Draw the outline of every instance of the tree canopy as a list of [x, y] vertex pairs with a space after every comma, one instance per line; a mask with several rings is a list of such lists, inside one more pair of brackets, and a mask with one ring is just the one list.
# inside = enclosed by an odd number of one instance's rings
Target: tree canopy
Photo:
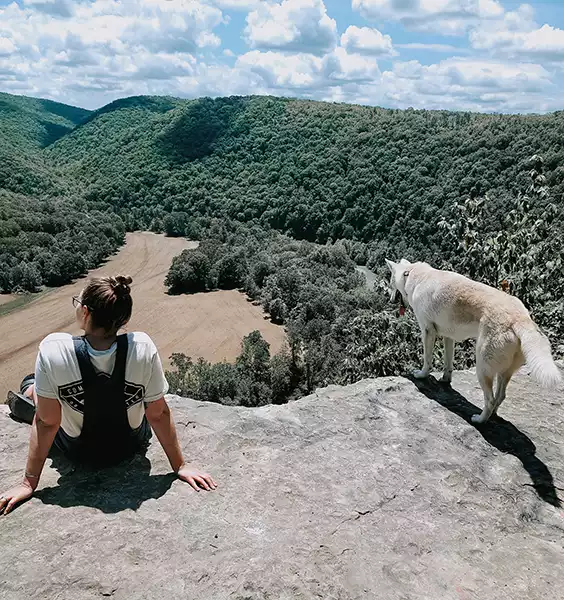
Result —
[[47, 155], [66, 177], [77, 181], [87, 200], [115, 209], [131, 228], [154, 228], [158, 224], [170, 234], [181, 235], [186, 216], [205, 218], [221, 217], [246, 222], [256, 221], [300, 239], [322, 243], [342, 238], [386, 246], [426, 258], [453, 250], [436, 225], [453, 203], [490, 193], [493, 227], [502, 220], [504, 196], [517, 194], [527, 184], [526, 165], [533, 153], [544, 155], [547, 181], [558, 198], [564, 189], [564, 150], [560, 142], [564, 135], [564, 112], [538, 116], [500, 115], [410, 110], [404, 111], [268, 97], [233, 97], [187, 101], [149, 98], [128, 99], [114, 103], [47, 149]]

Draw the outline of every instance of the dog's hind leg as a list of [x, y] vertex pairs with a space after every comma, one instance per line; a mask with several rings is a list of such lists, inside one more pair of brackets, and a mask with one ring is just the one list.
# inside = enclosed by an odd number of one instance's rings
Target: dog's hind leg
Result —
[[507, 376], [506, 373], [499, 373], [496, 377], [495, 385], [494, 400], [494, 404], [493, 415], [497, 415], [497, 410], [505, 398], [506, 396], [506, 391], [511, 375]]
[[477, 364], [477, 374], [480, 385], [484, 394], [484, 408], [481, 414], [477, 415], [473, 415], [471, 420], [475, 424], [485, 424], [494, 412], [496, 407], [493, 389], [493, 377], [489, 375], [484, 365]]
[[424, 353], [424, 362], [423, 369], [414, 371], [413, 376], [417, 379], [423, 379], [428, 377], [432, 367], [434, 347], [436, 340], [436, 329], [431, 325], [422, 329], [421, 336], [422, 334], [422, 338]]
[[445, 337], [443, 338], [444, 346], [444, 371], [442, 381], [450, 383], [452, 379], [453, 366], [454, 360], [454, 347], [455, 341], [451, 338]]
[[506, 397], [506, 389], [513, 375], [525, 362], [521, 350], [516, 354], [512, 364], [507, 370], [497, 375], [496, 380], [496, 387], [494, 397], [495, 405], [493, 415], [497, 414], [497, 410]]

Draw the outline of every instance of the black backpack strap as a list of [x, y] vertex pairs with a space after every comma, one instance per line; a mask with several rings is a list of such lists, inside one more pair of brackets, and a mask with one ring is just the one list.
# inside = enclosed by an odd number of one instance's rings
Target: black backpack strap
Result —
[[73, 340], [74, 348], [84, 386], [92, 386], [97, 380], [97, 376], [88, 354], [87, 343], [84, 336], [73, 336]]
[[85, 338], [73, 338], [77, 358], [83, 379], [84, 405], [84, 419], [80, 435], [78, 439], [77, 452], [81, 459], [91, 463], [108, 464], [118, 461], [135, 451], [139, 447], [128, 420], [125, 392], [125, 370], [128, 347], [128, 335], [119, 335], [116, 340], [116, 350], [114, 367], [110, 377], [99, 377], [96, 373], [89, 356]]
[[121, 383], [122, 387], [125, 385], [125, 375], [128, 346], [128, 339], [127, 334], [122, 334], [116, 337], [117, 346], [115, 363], [111, 378], [116, 383]]

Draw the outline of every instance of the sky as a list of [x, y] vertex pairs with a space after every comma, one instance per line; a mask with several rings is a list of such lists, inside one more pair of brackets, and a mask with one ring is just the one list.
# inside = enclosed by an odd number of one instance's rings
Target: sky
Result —
[[116, 99], [137, 94], [168, 95], [186, 98], [263, 94], [399, 108], [445, 109], [511, 113], [539, 113], [564, 109], [564, 0], [547, 0], [525, 3], [508, 0], [16, 0], [0, 0], [0, 91], [50, 99], [90, 109], [98, 108]]

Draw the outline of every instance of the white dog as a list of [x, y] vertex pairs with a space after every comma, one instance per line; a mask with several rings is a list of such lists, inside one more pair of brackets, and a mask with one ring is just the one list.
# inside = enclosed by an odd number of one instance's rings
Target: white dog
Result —
[[400, 294], [400, 301], [412, 307], [421, 329], [424, 352], [423, 369], [414, 373], [415, 378], [426, 378], [431, 370], [434, 347], [437, 335], [444, 337], [445, 359], [443, 381], [450, 382], [452, 376], [455, 341], [476, 338], [476, 362], [477, 376], [484, 394], [485, 404], [482, 413], [472, 417], [473, 423], [485, 423], [497, 410], [505, 398], [507, 386], [513, 374], [526, 363], [535, 379], [545, 386], [557, 386], [561, 379], [560, 373], [552, 358], [549, 340], [539, 330], [532, 320], [527, 310], [520, 300], [506, 293], [453, 272], [438, 270], [423, 262], [411, 263], [403, 259], [398, 263], [386, 260], [392, 274], [390, 284], [392, 301]]

